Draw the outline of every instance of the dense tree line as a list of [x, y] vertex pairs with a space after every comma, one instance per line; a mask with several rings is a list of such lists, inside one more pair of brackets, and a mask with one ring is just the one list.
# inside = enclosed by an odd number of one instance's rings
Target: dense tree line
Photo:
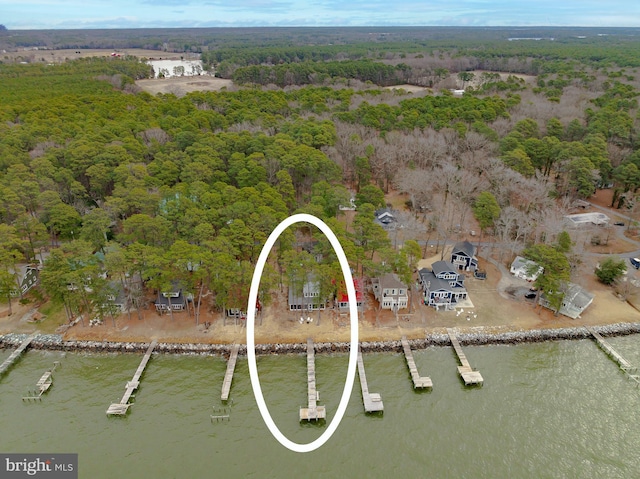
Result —
[[[148, 65], [129, 59], [83, 59], [61, 65], [0, 65], [0, 295], [7, 296], [8, 273], [19, 261], [32, 261], [41, 247], [52, 244], [49, 275], [42, 278], [47, 293], [66, 305], [69, 315], [104, 303], [101, 296], [110, 286], [99, 274], [106, 267], [111, 281], [121, 281], [135, 303], [138, 301], [131, 278], [142, 279], [147, 287], [161, 291], [177, 281], [200, 302], [209, 290], [211, 305], [221, 310], [245, 305], [252, 266], [269, 231], [286, 216], [299, 210], [324, 218], [339, 237], [359, 274], [373, 275], [396, 270], [403, 278], [409, 278], [417, 252], [395, 251], [386, 232], [374, 221], [373, 210], [385, 204], [384, 193], [394, 188], [407, 195], [406, 234], [441, 242], [455, 238], [456, 229], [474, 215], [484, 234], [492, 234], [504, 245], [499, 254], [520, 252], [525, 244], [544, 243], [555, 249], [562, 232], [563, 200], [589, 196], [598, 185], [615, 183], [617, 204], [633, 210], [640, 184], [640, 157], [637, 149], [637, 86], [633, 75], [608, 65], [606, 71], [579, 62], [562, 62], [560, 52], [570, 52], [571, 42], [551, 45], [548, 41], [521, 49], [522, 55], [507, 57], [516, 42], [503, 41], [507, 59], [527, 68], [541, 68], [533, 50], [557, 49], [557, 59], [546, 64], [532, 87], [516, 77], [501, 79], [490, 72], [474, 78], [469, 71], [463, 82], [475, 82], [461, 98], [446, 89], [410, 94], [407, 91], [387, 91], [370, 84], [417, 74], [397, 50], [379, 60], [291, 62], [271, 66], [255, 65], [236, 69], [235, 74], [251, 72], [253, 84], [299, 85], [282, 88], [234, 87], [227, 92], [196, 92], [180, 97], [139, 92], [133, 81], [148, 75]], [[325, 281], [337, 265], [323, 237], [311, 229], [300, 229], [281, 238], [265, 276], [263, 300], [268, 301], [266, 290], [299, 283], [301, 272], [311, 269], [308, 255], [323, 253], [323, 261], [314, 267], [325, 291], [335, 287]], [[472, 63], [449, 64], [460, 51], [434, 52], [428, 60], [434, 86], [458, 70], [465, 72]], [[358, 211], [348, 228], [339, 220], [340, 205], [349, 202], [353, 190]], [[316, 245], [305, 254], [299, 246], [312, 237]], [[539, 248], [531, 255], [542, 260], [550, 253]], [[299, 87], [308, 81], [330, 85]]]
[[292, 85], [323, 84], [327, 79], [335, 78], [359, 80], [363, 82], [370, 82], [380, 86], [387, 86], [406, 82], [407, 76], [410, 69], [404, 64], [393, 66], [368, 60], [358, 61], [288, 63], [283, 65], [268, 66], [262, 65], [237, 68], [233, 73], [232, 78], [236, 83], [243, 84], [248, 83], [262, 85], [274, 84], [281, 87]]

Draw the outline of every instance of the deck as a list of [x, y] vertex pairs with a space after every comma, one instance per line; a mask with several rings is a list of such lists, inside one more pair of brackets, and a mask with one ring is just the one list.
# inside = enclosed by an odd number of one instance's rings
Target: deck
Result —
[[306, 421], [326, 419], [326, 410], [325, 406], [318, 406], [319, 394], [316, 388], [315, 371], [315, 350], [312, 338], [308, 338], [307, 343], [307, 373], [308, 395], [308, 408], [300, 408], [300, 421], [306, 420]]
[[634, 374], [638, 368], [633, 365], [614, 349], [612, 345], [597, 332], [593, 329], [591, 327], [585, 326], [587, 330], [596, 341], [599, 347], [609, 355], [628, 376], [640, 384], [640, 377]]
[[17, 349], [13, 351], [11, 355], [0, 365], [0, 375], [6, 372], [22, 353], [29, 345], [38, 334], [39, 333], [33, 333], [24, 340]]
[[410, 346], [406, 337], [407, 336], [402, 336], [402, 344], [407, 364], [413, 381], [414, 389], [432, 388], [433, 384], [431, 378], [427, 376], [425, 377], [420, 376], [417, 369]]
[[237, 359], [240, 344], [234, 344], [231, 351], [229, 361], [228, 359], [227, 367], [222, 387], [221, 396], [221, 401], [227, 401], [229, 397], [232, 382]]
[[470, 365], [453, 330], [448, 328], [447, 329], [448, 335], [461, 365], [457, 367], [459, 375], [460, 375], [466, 385], [483, 385], [483, 378], [479, 371], [473, 369]]
[[382, 412], [384, 408], [381, 395], [377, 393], [370, 393], [368, 387], [366, 375], [361, 351], [358, 351], [358, 371], [361, 387], [365, 412], [369, 413], [372, 412]]
[[138, 367], [131, 381], [126, 382], [126, 390], [119, 403], [115, 403], [111, 404], [106, 412], [107, 415], [125, 415], [127, 412], [130, 405], [129, 401], [135, 391], [139, 386], [141, 377], [144, 371], [154, 349], [157, 344], [155, 339], [149, 346]]

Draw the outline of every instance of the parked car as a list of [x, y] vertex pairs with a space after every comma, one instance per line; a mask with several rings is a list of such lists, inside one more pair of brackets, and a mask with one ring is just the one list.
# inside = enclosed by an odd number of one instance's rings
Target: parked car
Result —
[[625, 226], [625, 223], [623, 222], [614, 222], [614, 225], [619, 226]]
[[532, 299], [536, 298], [537, 293], [533, 292], [529, 292], [524, 295], [524, 297], [527, 299]]
[[639, 269], [640, 267], [640, 258], [629, 258], [630, 262], [635, 269]]

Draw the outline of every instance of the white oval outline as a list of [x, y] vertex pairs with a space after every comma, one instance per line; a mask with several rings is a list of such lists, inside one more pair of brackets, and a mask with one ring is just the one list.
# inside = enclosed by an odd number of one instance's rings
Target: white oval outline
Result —
[[[346, 255], [336, 236], [327, 224], [320, 219], [310, 214], [296, 214], [285, 219], [272, 231], [261, 251], [253, 274], [248, 301], [246, 330], [247, 328], [247, 355], [250, 378], [255, 398], [264, 421], [272, 435], [284, 446], [292, 451], [301, 453], [314, 451], [320, 447], [333, 435], [344, 416], [355, 380], [358, 348], [358, 320], [355, 287]], [[255, 352], [255, 313], [259, 286], [265, 264], [269, 254], [275, 242], [286, 228], [298, 222], [311, 223], [320, 229], [329, 240], [338, 258], [346, 285], [349, 303], [351, 331], [349, 361], [344, 389], [335, 416], [323, 434], [314, 441], [304, 444], [295, 443], [284, 436], [273, 420], [266, 405], [259, 381]]]

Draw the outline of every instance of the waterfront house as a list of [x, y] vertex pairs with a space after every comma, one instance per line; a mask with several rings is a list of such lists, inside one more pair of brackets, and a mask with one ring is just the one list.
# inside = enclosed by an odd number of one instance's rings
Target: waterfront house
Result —
[[186, 307], [186, 299], [184, 294], [182, 288], [179, 288], [177, 282], [173, 282], [171, 287], [167, 291], [161, 292], [159, 290], [157, 298], [154, 303], [157, 311], [162, 312], [169, 311], [169, 309], [176, 311], [183, 311]]
[[39, 269], [34, 265], [19, 265], [14, 273], [16, 278], [16, 289], [11, 292], [11, 296], [15, 297], [20, 296], [25, 294], [36, 285], [38, 284], [39, 278]]
[[464, 275], [459, 273], [458, 270], [452, 263], [444, 261], [438, 261], [432, 264], [432, 270], [424, 268], [419, 271], [419, 278], [423, 293], [423, 298], [424, 304], [434, 307], [438, 310], [442, 309], [447, 310], [453, 309], [461, 301], [467, 299], [468, 295], [467, 291], [464, 285]]
[[311, 273], [303, 285], [302, 291], [296, 291], [296, 288], [292, 285], [289, 286], [288, 301], [290, 311], [300, 311], [304, 310], [308, 311], [325, 309], [326, 303], [326, 299], [320, 298], [320, 284]]
[[112, 311], [119, 313], [124, 313], [128, 310], [127, 306], [128, 302], [127, 295], [122, 285], [119, 281], [110, 281], [107, 287], [108, 289], [106, 297], [108, 303], [103, 306], [105, 310]]
[[[585, 290], [577, 284], [571, 283], [565, 283], [563, 290], [564, 294], [561, 306], [558, 311], [558, 313], [574, 319], [578, 318], [582, 313], [593, 301], [594, 295]], [[550, 304], [544, 293], [542, 293], [539, 301], [542, 306], [552, 310], [555, 312], [555, 310]]]
[[510, 269], [511, 274], [519, 278], [532, 282], [536, 280], [539, 275], [543, 273], [543, 268], [533, 261], [527, 259], [517, 255], [512, 263]]
[[408, 304], [408, 293], [407, 286], [401, 282], [396, 274], [389, 273], [378, 278], [372, 278], [372, 284], [374, 295], [379, 304], [382, 309], [388, 309], [394, 311], [401, 309], [407, 308]]
[[[349, 302], [349, 298], [347, 293], [346, 284], [342, 281], [338, 289], [336, 300], [337, 305], [340, 312], [347, 312], [350, 306]], [[364, 296], [362, 290], [362, 282], [360, 279], [354, 278], [353, 281], [356, 294], [356, 302], [358, 311], [362, 312], [363, 310]]]
[[453, 247], [451, 257], [451, 263], [459, 269], [466, 271], [475, 271], [478, 266], [478, 261], [475, 255], [477, 251], [476, 247], [467, 240], [456, 243]]

